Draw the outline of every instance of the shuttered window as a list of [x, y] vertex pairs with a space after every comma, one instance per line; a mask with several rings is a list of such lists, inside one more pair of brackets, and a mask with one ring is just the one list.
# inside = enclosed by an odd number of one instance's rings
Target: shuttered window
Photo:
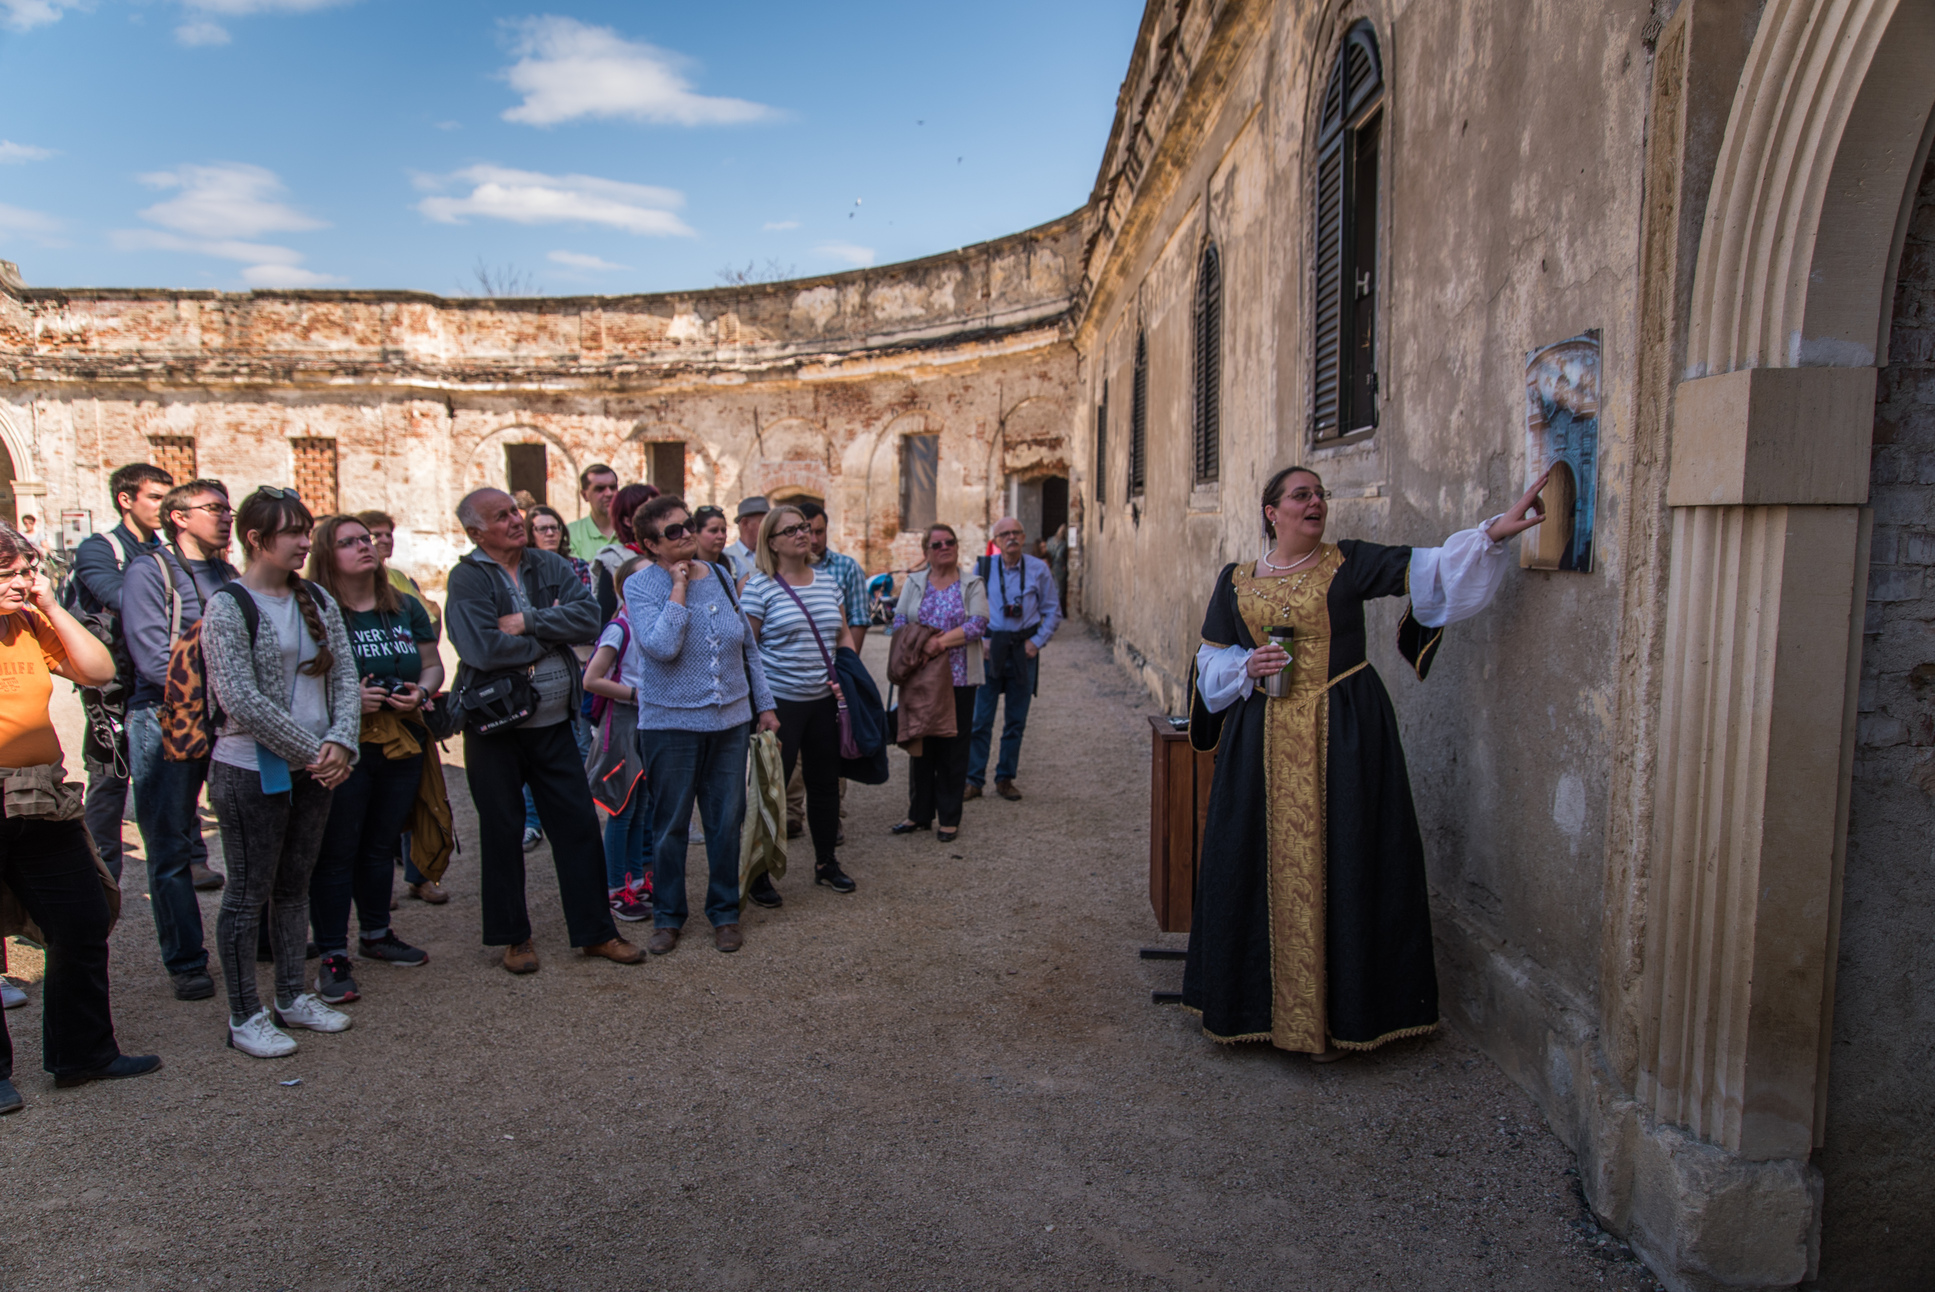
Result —
[[1094, 450], [1094, 497], [1098, 504], [1105, 502], [1106, 498], [1108, 409], [1108, 386], [1106, 380], [1102, 386], [1100, 398], [1096, 408]]
[[1315, 171], [1313, 251], [1313, 438], [1322, 441], [1373, 428], [1377, 421], [1378, 372], [1376, 348], [1378, 194], [1381, 153], [1381, 66], [1374, 34], [1369, 22], [1359, 22], [1348, 31], [1332, 67], [1323, 98]]
[[1148, 373], [1146, 334], [1138, 333], [1133, 370], [1129, 463], [1128, 496], [1132, 500], [1145, 492], [1146, 473], [1147, 409]]
[[1199, 270], [1194, 316], [1195, 338], [1193, 445], [1194, 481], [1199, 484], [1217, 481], [1220, 462], [1220, 362], [1222, 299], [1222, 283], [1219, 252], [1213, 243], [1205, 247]]

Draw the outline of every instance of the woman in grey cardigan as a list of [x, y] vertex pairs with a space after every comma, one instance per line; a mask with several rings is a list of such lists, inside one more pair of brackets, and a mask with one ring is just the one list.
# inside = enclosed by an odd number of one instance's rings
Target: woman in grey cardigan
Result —
[[[313, 516], [293, 491], [263, 487], [244, 500], [234, 522], [244, 546], [246, 570], [212, 597], [201, 622], [201, 643], [211, 700], [221, 716], [207, 783], [221, 830], [228, 878], [217, 925], [217, 944], [230, 1006], [229, 1045], [255, 1057], [277, 1057], [295, 1052], [297, 1043], [276, 1025], [330, 1032], [346, 1030], [351, 1019], [302, 989], [309, 914], [309, 889], [335, 787], [347, 778], [359, 748], [362, 698], [353, 655], [340, 610], [324, 591], [297, 575], [309, 553]], [[254, 956], [265, 906], [270, 907], [275, 980], [274, 1012], [260, 1005]]]

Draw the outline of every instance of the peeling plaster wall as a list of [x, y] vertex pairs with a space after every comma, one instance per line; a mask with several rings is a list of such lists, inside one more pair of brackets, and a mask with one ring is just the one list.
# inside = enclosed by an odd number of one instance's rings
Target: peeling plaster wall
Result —
[[451, 510], [466, 490], [505, 483], [505, 444], [546, 445], [548, 501], [573, 519], [582, 512], [575, 477], [586, 464], [608, 461], [628, 480], [646, 478], [650, 442], [685, 441], [688, 498], [729, 506], [746, 493], [811, 494], [827, 500], [835, 545], [874, 570], [905, 565], [917, 545], [900, 535], [899, 438], [912, 433], [941, 436], [939, 512], [976, 544], [999, 513], [1007, 475], [1065, 474], [1074, 359], [1065, 334], [1083, 226], [1079, 213], [1012, 237], [919, 261], [812, 280], [664, 296], [451, 301], [412, 293], [248, 293], [28, 289], [9, 284], [0, 294], [0, 432], [46, 524], [68, 508], [89, 508], [99, 529], [113, 521], [105, 481], [119, 464], [150, 459], [152, 436], [193, 438], [200, 472], [239, 490], [292, 479], [292, 438], [336, 441], [341, 507], [387, 509], [399, 518], [398, 562], [435, 584], [465, 545]]

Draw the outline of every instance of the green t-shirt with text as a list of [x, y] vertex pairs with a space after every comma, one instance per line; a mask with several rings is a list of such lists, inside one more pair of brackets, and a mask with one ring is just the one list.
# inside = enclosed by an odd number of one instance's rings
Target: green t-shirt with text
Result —
[[399, 596], [402, 608], [397, 612], [344, 610], [345, 624], [356, 661], [359, 678], [372, 677], [413, 684], [421, 680], [422, 664], [419, 643], [436, 643], [439, 637], [422, 603], [412, 596]]

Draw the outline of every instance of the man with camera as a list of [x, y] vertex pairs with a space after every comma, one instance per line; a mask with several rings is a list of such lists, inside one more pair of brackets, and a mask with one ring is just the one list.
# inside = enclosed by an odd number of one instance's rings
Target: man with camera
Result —
[[979, 559], [977, 569], [985, 581], [991, 610], [986, 655], [986, 676], [976, 696], [965, 798], [972, 799], [983, 795], [997, 705], [1005, 702], [1006, 714], [995, 777], [995, 792], [1004, 799], [1018, 802], [1023, 796], [1014, 783], [1027, 718], [1038, 680], [1038, 654], [1055, 633], [1063, 614], [1049, 563], [1023, 553], [1024, 531], [1019, 519], [1005, 516], [995, 523], [991, 536], [1000, 554]]
[[569, 719], [582, 704], [581, 671], [571, 646], [596, 639], [600, 624], [599, 604], [565, 558], [527, 545], [528, 529], [516, 501], [503, 490], [488, 488], [469, 493], [457, 506], [457, 516], [475, 546], [448, 574], [446, 616], [447, 631], [462, 663], [450, 699], [463, 713], [466, 775], [479, 820], [483, 942], [504, 947], [503, 967], [518, 975], [538, 970], [525, 894], [523, 787], [528, 785], [552, 851], [570, 942], [584, 953], [627, 965], [642, 962], [645, 953], [617, 934], [605, 882], [603, 848], [594, 804]]

